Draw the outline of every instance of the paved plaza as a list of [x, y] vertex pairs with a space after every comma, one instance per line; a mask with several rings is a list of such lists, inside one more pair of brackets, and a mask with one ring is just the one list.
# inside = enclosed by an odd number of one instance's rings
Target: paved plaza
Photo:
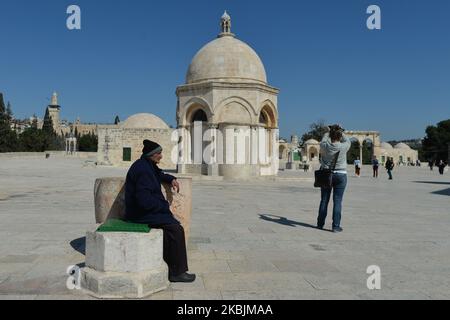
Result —
[[[168, 290], [152, 295], [150, 299], [406, 299], [450, 299], [450, 172], [443, 176], [426, 168], [405, 167], [395, 168], [393, 181], [388, 181], [384, 170], [380, 170], [380, 178], [373, 179], [369, 167], [364, 167], [360, 179], [349, 173], [349, 184], [345, 195], [342, 225], [344, 232], [337, 234], [330, 232], [331, 220], [327, 220], [326, 231], [314, 230], [321, 191], [312, 187], [312, 173], [282, 171], [277, 179], [243, 182], [193, 180], [193, 215], [188, 253], [190, 270], [198, 275], [197, 281], [191, 284], [171, 284]], [[93, 192], [95, 179], [99, 177], [125, 176], [126, 169], [94, 166], [92, 162], [81, 159], [55, 156], [48, 159], [41, 157], [0, 158], [0, 299], [92, 299], [78, 291], [66, 289], [67, 266], [84, 263], [84, 237], [86, 231], [95, 229]], [[369, 276], [366, 271], [371, 264], [381, 268], [381, 290], [368, 290], [366, 283]]]

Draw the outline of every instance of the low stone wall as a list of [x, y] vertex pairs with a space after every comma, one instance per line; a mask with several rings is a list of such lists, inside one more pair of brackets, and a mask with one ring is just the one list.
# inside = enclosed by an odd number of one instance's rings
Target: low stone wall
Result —
[[0, 153], [0, 159], [3, 158], [23, 158], [27, 157], [32, 158], [45, 158], [47, 154], [49, 154], [51, 158], [53, 156], [62, 157], [87, 158], [91, 158], [96, 159], [98, 153], [94, 152], [77, 152], [77, 153], [73, 155], [69, 155], [64, 151], [46, 151], [44, 152], [27, 152], [5, 153]]
[[[96, 180], [94, 189], [95, 209], [95, 215], [96, 223], [104, 223], [107, 219], [116, 218], [123, 218], [125, 211], [125, 178], [119, 177], [113, 177], [109, 178], [101, 178]], [[169, 185], [163, 183], [162, 190], [164, 195], [170, 204], [170, 208], [175, 217], [179, 220], [185, 230], [186, 242], [187, 244], [190, 233], [190, 229], [192, 209], [192, 178], [183, 177], [177, 179], [180, 185], [180, 193], [174, 193]]]

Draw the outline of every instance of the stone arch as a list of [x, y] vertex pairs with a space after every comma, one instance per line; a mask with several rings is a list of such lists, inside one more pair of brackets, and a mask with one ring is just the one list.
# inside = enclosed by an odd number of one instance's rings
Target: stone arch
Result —
[[280, 144], [279, 147], [279, 158], [280, 160], [284, 160], [287, 159], [287, 151], [288, 147], [283, 144]]
[[252, 122], [252, 117], [251, 112], [246, 105], [242, 104], [241, 101], [235, 100], [227, 101], [227, 103], [222, 105], [217, 109], [216, 114], [216, 122], [219, 123], [242, 124], [247, 125], [251, 125], [253, 121]]
[[192, 121], [193, 117], [198, 110], [202, 110], [206, 115], [209, 123], [214, 115], [211, 108], [209, 104], [206, 100], [199, 97], [195, 97], [191, 99], [186, 103], [184, 105], [181, 117], [180, 116], [182, 126], [186, 126], [193, 122]]
[[319, 158], [319, 154], [320, 150], [319, 146], [313, 145], [309, 146], [308, 147], [308, 151], [307, 153], [308, 161], [312, 161], [320, 159]]
[[362, 157], [361, 161], [363, 165], [371, 164], [372, 162], [373, 157], [375, 153], [374, 152], [374, 141], [373, 137], [365, 137], [362, 143]]
[[223, 109], [230, 105], [230, 104], [234, 103], [243, 107], [247, 112], [251, 120], [247, 122], [252, 123], [251, 119], [253, 119], [257, 114], [255, 109], [249, 101], [241, 97], [236, 96], [232, 96], [225, 99], [224, 99], [218, 103], [216, 108], [215, 109], [215, 122], [218, 123], [222, 122], [220, 117], [222, 117], [224, 112]]
[[[260, 120], [261, 115], [266, 118], [267, 124], [268, 127], [273, 128], [278, 128], [278, 113], [276, 108], [272, 101], [268, 100], [265, 100], [261, 105], [260, 109], [259, 109], [257, 114]], [[260, 121], [257, 122], [260, 123]]]

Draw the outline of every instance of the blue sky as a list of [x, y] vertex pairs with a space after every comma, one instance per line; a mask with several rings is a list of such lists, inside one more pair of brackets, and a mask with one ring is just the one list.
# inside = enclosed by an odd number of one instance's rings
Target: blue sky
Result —
[[[450, 117], [450, 1], [446, 0], [339, 0], [286, 0], [272, 1], [250, 0], [167, 0], [163, 1], [135, 0], [69, 0], [0, 0], [0, 90], [11, 103], [16, 116], [20, 118], [36, 114], [42, 117], [54, 89], [60, 94], [61, 117], [73, 121], [79, 116], [83, 122], [111, 123], [118, 114], [122, 121], [134, 113], [149, 112], [157, 115], [175, 127], [176, 87], [183, 84], [189, 63], [197, 51], [219, 33], [219, 19], [226, 8], [233, 20], [233, 32], [256, 50], [265, 65], [270, 85], [279, 88], [280, 135], [303, 134], [312, 122], [322, 119], [343, 124], [348, 130], [380, 130], [383, 140], [424, 137], [425, 127]], [[82, 31], [69, 31], [66, 27], [66, 9], [71, 4], [79, 5], [82, 12]], [[371, 31], [366, 28], [366, 8], [373, 3], [379, 5], [382, 12], [382, 30]]]

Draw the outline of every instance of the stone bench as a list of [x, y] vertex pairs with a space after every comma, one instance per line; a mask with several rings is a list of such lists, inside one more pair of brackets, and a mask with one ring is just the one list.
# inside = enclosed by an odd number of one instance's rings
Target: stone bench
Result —
[[[153, 229], [148, 233], [122, 232], [87, 232], [86, 239], [86, 261], [85, 266], [81, 271], [81, 288], [89, 294], [98, 298], [142, 298], [168, 288], [168, 268], [163, 259], [163, 230]], [[124, 192], [125, 178], [103, 178], [96, 181], [94, 190], [96, 223], [103, 223], [108, 220], [123, 218], [125, 210]], [[183, 226], [186, 233], [186, 243], [189, 237], [192, 206], [192, 178], [179, 178], [180, 188], [180, 193], [173, 193], [169, 185], [163, 185], [162, 190], [170, 204], [171, 210]]]
[[86, 261], [85, 266], [81, 271], [81, 288], [91, 295], [98, 298], [143, 298], [168, 287], [168, 268], [163, 259], [163, 234], [162, 230], [153, 229], [148, 233], [112, 232], [88, 232], [86, 236]]

